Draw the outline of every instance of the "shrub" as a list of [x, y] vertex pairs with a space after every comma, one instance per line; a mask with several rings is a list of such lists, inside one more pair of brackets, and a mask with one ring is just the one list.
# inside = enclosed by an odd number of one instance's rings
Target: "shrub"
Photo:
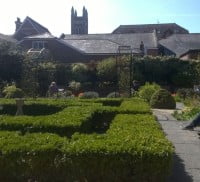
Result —
[[65, 96], [67, 97], [72, 95], [72, 91], [68, 90], [65, 91]]
[[169, 92], [165, 89], [161, 89], [159, 90], [152, 95], [150, 102], [150, 104], [152, 108], [167, 109], [175, 109], [176, 105], [176, 103], [173, 97], [171, 96], [170, 92]]
[[79, 93], [79, 98], [83, 99], [87, 99], [98, 98], [99, 96], [100, 95], [96, 92], [90, 91], [88, 92], [84, 92], [80, 94]]
[[81, 87], [81, 83], [80, 82], [72, 81], [69, 83], [69, 86], [72, 91], [76, 96], [79, 91]]
[[73, 64], [72, 66], [72, 70], [73, 76], [76, 81], [83, 82], [87, 81], [88, 73], [87, 75], [88, 70], [87, 65], [86, 65], [82, 63], [76, 63], [78, 64]]
[[123, 101], [118, 110], [122, 113], [127, 113], [136, 114], [141, 113], [139, 114], [151, 113], [149, 104], [147, 104], [144, 100], [136, 98], [132, 99], [124, 101]]
[[173, 115], [177, 120], [181, 120], [184, 121], [194, 119], [195, 115], [196, 117], [197, 115], [200, 111], [200, 108], [198, 107], [195, 107], [191, 108], [187, 108], [182, 111], [183, 112], [177, 112], [176, 110], [173, 114]]
[[[160, 129], [159, 124], [155, 121], [155, 117], [151, 115], [149, 105], [142, 100], [134, 98], [135, 99], [103, 99], [81, 100], [67, 100], [61, 99], [53, 100], [38, 99], [37, 103], [58, 106], [64, 109], [52, 115], [44, 116], [21, 116], [17, 117], [7, 116], [0, 116], [0, 130], [5, 130], [0, 132], [0, 171], [0, 181], [51, 181], [49, 182], [58, 181], [114, 181], [118, 182], [125, 181], [137, 181], [144, 182], [148, 181], [163, 182], [167, 176], [170, 168], [173, 151], [172, 144], [166, 139], [164, 134]], [[2, 103], [13, 104], [14, 100], [3, 99]], [[103, 106], [102, 104], [112, 103], [116, 107], [107, 106]], [[27, 101], [26, 103], [32, 105], [35, 101]]]
[[3, 93], [5, 96], [5, 98], [20, 98], [24, 97], [24, 91], [23, 93], [22, 89], [18, 88], [14, 85], [10, 85], [12, 86], [8, 86], [3, 89]]
[[118, 92], [112, 92], [108, 94], [107, 97], [108, 98], [116, 98], [120, 97], [120, 93]]
[[152, 96], [156, 91], [160, 89], [160, 86], [159, 85], [154, 83], [152, 84], [151, 84], [147, 82], [146, 84], [145, 82], [145, 85], [141, 87], [140, 88], [138, 93], [140, 97], [144, 99], [148, 102], [150, 102], [150, 100]]
[[113, 58], [110, 58], [106, 59], [98, 63], [97, 68], [97, 74], [98, 78], [102, 81], [113, 82], [114, 80], [114, 83], [117, 79], [116, 64], [116, 60]]
[[172, 145], [165, 137], [154, 117], [151, 115], [136, 115], [120, 114], [115, 117], [109, 129], [104, 135], [92, 134], [75, 133], [72, 137], [70, 141], [64, 137], [60, 137], [57, 135], [45, 133], [44, 134], [38, 133], [28, 134], [22, 135], [16, 132], [10, 132], [0, 131], [0, 137], [1, 141], [0, 146], [0, 151], [2, 155], [0, 159], [0, 169], [1, 167], [0, 179], [4, 179], [3, 181], [27, 181], [27, 179], [37, 179], [37, 181], [55, 181], [55, 175], [58, 181], [76, 181], [80, 179], [84, 176], [84, 179], [88, 181], [139, 181], [143, 182], [148, 181], [152, 181], [159, 182], [164, 181], [167, 176], [171, 164], [173, 149]]
[[194, 89], [190, 88], [182, 88], [177, 90], [177, 94], [180, 98], [185, 99], [188, 97], [192, 98], [193, 97], [198, 95], [198, 93], [195, 93]]

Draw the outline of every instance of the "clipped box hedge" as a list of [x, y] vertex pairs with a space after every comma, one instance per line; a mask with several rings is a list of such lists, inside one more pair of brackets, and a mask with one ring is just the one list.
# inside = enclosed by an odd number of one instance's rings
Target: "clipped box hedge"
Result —
[[[106, 115], [103, 117], [111, 117], [116, 114], [125, 113], [130, 113], [134, 114], [141, 113], [150, 113], [150, 108], [148, 104], [143, 101], [139, 99], [132, 99], [128, 101], [124, 101], [119, 107], [106, 106], [109, 105], [115, 105], [112, 103], [120, 103], [123, 101], [120, 99], [99, 99], [95, 100], [83, 102], [78, 101], [80, 100], [73, 101], [69, 100], [65, 101], [61, 100], [47, 100], [47, 104], [45, 108], [45, 100], [38, 100], [38, 104], [36, 101], [31, 101], [25, 102], [25, 108], [24, 113], [30, 113], [29, 116], [21, 116], [15, 117], [7, 115], [0, 115], [0, 130], [19, 131], [23, 133], [28, 132], [48, 132], [70, 137], [74, 132], [92, 132], [91, 130], [94, 126], [93, 121], [98, 120], [97, 117], [103, 118], [101, 116]], [[6, 112], [10, 107], [11, 113], [15, 113], [16, 107], [13, 102], [8, 104], [7, 102], [3, 106]], [[37, 112], [33, 111], [38, 109], [37, 113], [44, 112], [46, 116], [41, 116], [37, 114], [36, 116], [31, 116], [31, 111], [33, 115]], [[52, 108], [59, 112], [53, 114], [47, 115], [49, 109], [52, 114]], [[103, 105], [99, 103], [106, 103], [105, 106], [101, 106]], [[29, 109], [25, 109], [27, 107]]]
[[[152, 115], [149, 107], [145, 102], [139, 99], [121, 100], [111, 100], [105, 101], [99, 99], [90, 101], [81, 101], [77, 100], [68, 102], [63, 100], [47, 100], [47, 105], [56, 105], [62, 109], [58, 112], [54, 114], [42, 116], [20, 116], [16, 117], [5, 115], [0, 115], [0, 152], [0, 181], [26, 181], [30, 180], [41, 181], [113, 181], [156, 181], [164, 181], [169, 173], [173, 150], [171, 143], [166, 139], [158, 124]], [[29, 105], [36, 104], [35, 101], [27, 101]], [[38, 103], [45, 104], [45, 100], [39, 100]], [[118, 107], [114, 103], [118, 101]]]

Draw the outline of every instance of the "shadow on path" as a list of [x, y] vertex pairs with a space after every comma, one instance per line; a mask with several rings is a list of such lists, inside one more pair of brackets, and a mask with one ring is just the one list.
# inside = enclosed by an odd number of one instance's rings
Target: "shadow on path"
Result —
[[189, 175], [185, 170], [185, 168], [183, 160], [176, 154], [174, 154], [173, 159], [173, 164], [171, 176], [168, 177], [167, 182], [193, 182], [193, 180], [192, 176]]

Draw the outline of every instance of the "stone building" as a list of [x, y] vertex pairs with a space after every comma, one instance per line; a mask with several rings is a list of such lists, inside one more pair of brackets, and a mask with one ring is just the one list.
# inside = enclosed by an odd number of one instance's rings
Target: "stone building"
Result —
[[83, 12], [82, 16], [77, 16], [77, 12], [72, 6], [71, 13], [71, 34], [88, 34], [88, 13], [85, 7], [83, 7]]
[[157, 37], [160, 41], [160, 39], [164, 39], [174, 34], [188, 34], [189, 32], [189, 31], [179, 25], [178, 25], [175, 23], [167, 23], [163, 24], [152, 24], [134, 25], [121, 25], [112, 32], [114, 34], [121, 34], [138, 33], [151, 33], [155, 31], [157, 35]]
[[15, 21], [16, 27], [15, 32], [13, 36], [16, 40], [20, 41], [24, 39], [23, 38], [28, 36], [41, 34], [46, 33], [50, 33], [48, 29], [43, 26], [31, 18], [27, 16], [23, 22], [21, 22], [20, 18], [17, 18], [17, 21]]
[[91, 60], [101, 60], [108, 57], [117, 55], [119, 47], [127, 46], [131, 48], [133, 55], [141, 56], [145, 55], [158, 56], [156, 55], [173, 56], [185, 59], [199, 57], [200, 43], [200, 38], [199, 34], [192, 34], [184, 28], [174, 23], [160, 24], [132, 25], [121, 25], [111, 33], [101, 34], [88, 34], [88, 13], [85, 7], [83, 7], [83, 12], [82, 16], [77, 16], [77, 12], [72, 6], [71, 13], [71, 34], [62, 34], [62, 36], [58, 38], [52, 35], [47, 28], [37, 22], [30, 17], [26, 17], [22, 23], [18, 17], [15, 23], [16, 25], [16, 29], [14, 35], [8, 36], [0, 34], [0, 41], [4, 39], [10, 40], [14, 40], [26, 50], [28, 54], [35, 53], [39, 55], [47, 49], [52, 54], [52, 59], [66, 63], [81, 62], [87, 62]]

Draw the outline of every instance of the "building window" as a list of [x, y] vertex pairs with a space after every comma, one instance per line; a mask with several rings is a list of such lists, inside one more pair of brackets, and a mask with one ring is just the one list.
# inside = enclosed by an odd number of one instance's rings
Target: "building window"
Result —
[[32, 44], [32, 48], [35, 49], [39, 49], [39, 50], [44, 48], [48, 48], [48, 46], [47, 42], [43, 41], [33, 41]]

